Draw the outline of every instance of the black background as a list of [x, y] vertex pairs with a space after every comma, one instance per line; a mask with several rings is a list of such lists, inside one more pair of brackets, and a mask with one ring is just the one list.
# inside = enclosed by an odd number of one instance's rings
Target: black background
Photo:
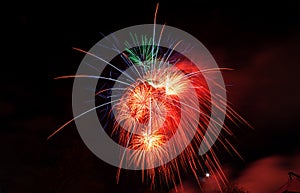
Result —
[[[72, 117], [71, 97], [72, 89], [72, 79], [54, 80], [57, 76], [74, 74], [84, 55], [71, 48], [76, 47], [88, 50], [105, 35], [126, 27], [139, 24], [152, 23], [156, 2], [141, 0], [143, 1], [102, 2], [94, 3], [81, 1], [77, 3], [44, 3], [16, 3], [6, 8], [8, 13], [1, 17], [2, 44], [0, 112], [1, 119], [0, 136], [0, 193], [14, 192], [141, 192], [148, 188], [141, 183], [137, 175], [130, 173], [122, 175], [118, 186], [115, 179], [116, 169], [95, 157], [81, 141], [74, 124], [71, 124], [47, 142], [48, 135]], [[290, 155], [299, 149], [299, 124], [300, 92], [299, 85], [300, 55], [300, 22], [299, 1], [263, 2], [225, 2], [201, 1], [197, 3], [188, 1], [174, 2], [160, 2], [157, 23], [165, 23], [183, 30], [193, 35], [205, 45], [215, 58], [219, 66], [233, 68], [233, 71], [223, 73], [228, 91], [228, 98], [235, 110], [245, 118], [255, 129], [251, 130], [245, 126], [233, 129], [236, 135], [234, 144], [244, 157], [244, 163], [235, 157], [231, 159], [221, 153], [220, 158], [226, 163], [238, 164], [241, 170], [248, 164], [263, 157], [275, 154]]]

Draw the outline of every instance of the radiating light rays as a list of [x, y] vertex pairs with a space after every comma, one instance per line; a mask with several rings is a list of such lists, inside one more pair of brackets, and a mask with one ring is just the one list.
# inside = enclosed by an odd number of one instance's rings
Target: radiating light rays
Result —
[[[94, 78], [117, 82], [124, 85], [127, 88], [108, 88], [97, 91], [96, 95], [104, 94], [110, 90], [120, 90], [125, 94], [119, 99], [102, 104], [75, 117], [62, 126], [48, 137], [51, 138], [68, 124], [92, 111], [109, 104], [116, 110], [117, 114], [115, 114], [116, 122], [112, 134], [117, 134], [119, 137], [118, 143], [129, 149], [139, 150], [133, 155], [126, 157], [126, 151], [123, 155], [128, 162], [138, 165], [143, 164], [164, 156], [169, 156], [164, 146], [178, 129], [180, 118], [183, 123], [185, 132], [180, 133], [181, 138], [174, 139], [178, 145], [187, 140], [189, 133], [189, 115], [195, 111], [201, 114], [201, 119], [192, 121], [198, 121], [198, 128], [194, 137], [192, 144], [188, 146], [184, 152], [169, 163], [158, 168], [154, 168], [149, 170], [144, 170], [142, 179], [150, 178], [151, 183], [160, 180], [167, 184], [175, 184], [177, 180], [181, 178], [181, 173], [179, 168], [185, 167], [190, 168], [196, 178], [198, 177], [199, 168], [208, 168], [220, 184], [226, 183], [226, 176], [223, 174], [221, 166], [216, 154], [212, 149], [209, 155], [205, 155], [205, 166], [201, 166], [201, 158], [198, 157], [195, 148], [199, 146], [203, 139], [207, 125], [210, 120], [210, 113], [215, 113], [210, 110], [212, 97], [220, 98], [209, 91], [202, 74], [212, 72], [219, 69], [198, 69], [188, 62], [184, 63], [171, 64], [165, 59], [159, 58], [163, 60], [156, 61], [152, 64], [151, 61], [142, 61], [143, 64], [152, 65], [148, 69], [144, 67], [142, 71], [136, 70], [139, 74], [140, 78], [134, 79], [127, 74], [130, 78], [126, 81], [121, 81], [117, 79], [108, 77], [88, 75], [74, 75], [57, 77], [56, 79], [71, 78]], [[179, 100], [180, 97], [188, 99], [190, 89], [195, 90], [198, 96], [197, 105], [201, 106], [201, 112], [190, 105]], [[219, 139], [221, 144], [237, 152], [227, 139]], [[229, 107], [229, 118], [233, 120], [239, 118], [233, 110]], [[232, 134], [229, 128], [225, 126], [225, 132]], [[152, 151], [151, 156], [146, 157], [146, 151]], [[221, 124], [218, 120], [212, 120], [216, 125]], [[117, 175], [119, 179], [120, 170]], [[129, 54], [136, 54], [133, 51]], [[127, 131], [122, 131], [125, 127]], [[230, 70], [225, 67], [224, 70]], [[116, 96], [107, 96], [113, 98]], [[166, 57], [170, 57], [169, 53]], [[152, 60], [152, 56], [148, 59]], [[204, 109], [209, 111], [202, 111]]]
[[79, 51], [88, 55], [90, 55], [101, 61], [105, 62], [105, 63], [115, 69], [121, 73], [125, 74], [125, 75], [133, 81], [135, 80], [130, 76], [128, 74], [124, 73], [123, 72], [122, 70], [118, 68], [114, 65], [98, 56], [90, 52], [85, 51], [81, 49], [73, 47], [73, 49]]
[[[217, 115], [217, 111], [224, 113], [231, 122], [237, 121], [248, 124], [233, 109], [228, 106], [225, 98], [211, 91], [207, 82], [208, 78], [217, 88], [226, 89], [214, 81], [214, 73], [223, 70], [233, 70], [228, 68], [200, 68], [183, 55], [175, 51], [176, 47], [180, 45], [182, 41], [171, 42], [168, 48], [160, 47], [160, 43], [163, 38], [164, 26], [162, 27], [157, 41], [155, 24], [152, 37], [142, 36], [131, 33], [132, 43], [122, 41], [128, 48], [117, 56], [122, 59], [125, 65], [121, 69], [113, 61], [108, 61], [93, 53], [88, 52], [78, 48], [73, 48], [108, 65], [108, 70], [117, 72], [116, 76], [81, 74], [57, 77], [56, 79], [73, 78], [87, 78], [98, 79], [100, 83], [110, 82], [120, 84], [116, 88], [110, 85], [95, 91], [95, 98], [99, 97], [105, 99], [98, 105], [76, 116], [53, 132], [48, 138], [48, 140], [73, 121], [103, 107], [109, 108], [106, 113], [108, 117], [107, 121], [113, 123], [111, 127], [105, 127], [113, 139], [120, 145], [126, 148], [120, 155], [121, 162], [130, 164], [142, 169], [141, 181], [148, 180], [153, 187], [158, 183], [166, 185], [175, 185], [181, 182], [182, 173], [191, 171], [200, 185], [199, 172], [206, 173], [208, 168], [212, 177], [216, 178], [219, 185], [226, 184], [227, 180], [214, 147], [205, 155], [199, 156], [198, 149], [201, 143], [210, 143], [214, 137], [218, 137], [218, 141], [228, 152], [232, 152], [240, 156], [230, 141], [219, 134], [217, 127], [223, 127], [226, 134], [233, 135], [233, 133], [227, 125], [223, 125], [223, 121], [217, 117], [213, 119], [211, 115]], [[171, 149], [185, 148], [176, 158], [167, 163], [162, 162], [165, 158], [172, 157], [165, 145], [172, 139]], [[151, 165], [156, 159], [161, 163], [159, 167], [147, 169], [146, 165]], [[211, 121], [211, 136], [203, 139]], [[226, 110], [214, 103], [215, 100], [226, 106]], [[119, 181], [122, 163], [116, 175], [117, 181]], [[133, 154], [127, 154], [128, 149], [135, 150]], [[111, 94], [111, 91], [121, 91], [116, 94]], [[157, 6], [154, 19], [156, 25]], [[194, 92], [196, 100], [190, 96]], [[211, 106], [217, 107], [214, 111]], [[130, 72], [126, 70], [130, 67]]]
[[[120, 134], [119, 143], [129, 148], [139, 151], [133, 156], [125, 158], [131, 163], [133, 162], [138, 165], [150, 162], [154, 159], [163, 159], [163, 157], [169, 156], [163, 145], [177, 132], [180, 132], [180, 137], [175, 137], [174, 149], [176, 149], [187, 141], [192, 130], [189, 123], [193, 121], [199, 122], [199, 120], [190, 120], [191, 114], [194, 114], [195, 109], [190, 105], [180, 101], [179, 98], [184, 98], [189, 101], [189, 95], [196, 87], [201, 88], [197, 85], [190, 84], [191, 80], [182, 71], [166, 62], [166, 66], [159, 68], [160, 61], [157, 61], [151, 65], [153, 66], [151, 71], [146, 73], [140, 82], [135, 84], [134, 89], [130, 89], [124, 94], [119, 103], [115, 106], [117, 114], [116, 118], [122, 125], [122, 127], [115, 126], [115, 131]], [[189, 145], [184, 154], [173, 160], [170, 164], [162, 166], [157, 174], [157, 169], [149, 169], [152, 171], [145, 173], [149, 175], [151, 181], [155, 181], [154, 177], [164, 180], [164, 183], [175, 183], [175, 179], [180, 177], [180, 172], [177, 168], [183, 165], [186, 167], [193, 167], [197, 161], [195, 158], [197, 157], [196, 151]], [[206, 129], [204, 125], [202, 130], [198, 129], [195, 139], [199, 145]], [[124, 128], [135, 128], [131, 131], [140, 131], [141, 135], [135, 134], [133, 135], [129, 132], [116, 131], [118, 129], [122, 130]], [[145, 151], [151, 151], [150, 156], [145, 158]], [[179, 126], [183, 128], [178, 130], [180, 120], [183, 123]], [[199, 106], [199, 101], [198, 100], [196, 105]], [[191, 163], [190, 166], [185, 164]]]

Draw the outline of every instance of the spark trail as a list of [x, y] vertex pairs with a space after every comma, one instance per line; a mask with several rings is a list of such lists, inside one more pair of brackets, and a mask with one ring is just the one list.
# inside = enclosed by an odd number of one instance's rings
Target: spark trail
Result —
[[[126, 72], [111, 61], [107, 61], [92, 53], [77, 48], [73, 48], [107, 64], [112, 70], [122, 74], [126, 78], [120, 79], [103, 75], [97, 76], [88, 74], [64, 76], [56, 78], [95, 78], [104, 81], [113, 81], [122, 86], [103, 88], [96, 91], [95, 97], [104, 96], [111, 99], [75, 117], [59, 128], [50, 135], [48, 139], [52, 137], [74, 120], [86, 115], [92, 111], [106, 107], [110, 107], [106, 112], [107, 120], [113, 122], [113, 127], [107, 128], [112, 138], [116, 139], [117, 143], [128, 149], [135, 150], [133, 154], [127, 155], [126, 151], [120, 153], [121, 159], [120, 168], [117, 173], [117, 181], [119, 181], [122, 161], [142, 168], [142, 181], [148, 181], [153, 188], [157, 183], [171, 185], [181, 184], [182, 172], [192, 172], [200, 186], [199, 173], [205, 173], [208, 169], [211, 176], [215, 178], [220, 187], [228, 182], [213, 146], [206, 155], [198, 156], [198, 150], [207, 130], [208, 123], [212, 122], [215, 127], [222, 126], [225, 135], [233, 135], [230, 129], [219, 119], [212, 120], [212, 115], [216, 113], [212, 110], [212, 106], [218, 106], [212, 102], [217, 100], [226, 105], [228, 110], [220, 109], [233, 122], [237, 121], [248, 124], [233, 109], [228, 106], [227, 101], [216, 93], [211, 92], [204, 76], [210, 76], [214, 71], [227, 70], [231, 69], [221, 68], [201, 69], [182, 54], [175, 52], [175, 49], [182, 41], [172, 42], [167, 49], [160, 46], [164, 28], [160, 31], [158, 41], [154, 41], [157, 34], [154, 26], [152, 37], [140, 36], [131, 33], [132, 41], [136, 46], [132, 46], [127, 42], [122, 42], [129, 47], [118, 56], [130, 68], [131, 73]], [[211, 132], [218, 137], [218, 141], [229, 153], [233, 152], [240, 156], [228, 139], [216, 132]], [[184, 149], [178, 156], [167, 163], [162, 161], [169, 158], [173, 152], [169, 149]], [[121, 95], [106, 96], [114, 90], [120, 91]], [[145, 167], [153, 164], [154, 160], [162, 163], [157, 167]], [[155, 12], [154, 23], [156, 25], [157, 7]], [[171, 138], [174, 142], [169, 144]], [[215, 87], [221, 87], [216, 83]], [[142, 46], [138, 45], [142, 42]]]

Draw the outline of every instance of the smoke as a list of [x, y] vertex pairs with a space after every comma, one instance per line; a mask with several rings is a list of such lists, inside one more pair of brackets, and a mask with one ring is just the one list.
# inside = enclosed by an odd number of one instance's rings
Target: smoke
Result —
[[279, 188], [287, 182], [288, 178], [288, 171], [294, 171], [295, 173], [300, 172], [300, 152], [299, 152], [292, 156], [283, 156], [277, 155], [266, 157], [256, 161], [248, 166], [245, 170], [241, 172], [240, 176], [234, 180], [236, 184], [243, 188], [251, 193], [272, 193], [276, 192]]
[[[250, 193], [274, 193], [282, 186], [287, 182], [289, 178], [288, 173], [291, 171], [300, 174], [300, 150], [293, 155], [289, 156], [279, 155], [275, 155], [262, 158], [250, 164], [243, 170], [239, 172], [234, 167], [225, 166], [223, 169], [230, 183], [236, 185], [237, 187]], [[201, 181], [201, 191], [198, 185], [192, 181], [187, 180], [183, 182], [182, 187], [178, 186], [177, 191], [174, 189], [168, 193], [200, 193], [198, 192], [212, 193], [219, 192], [219, 188], [217, 183], [214, 177], [210, 176], [209, 178], [203, 178]], [[238, 173], [238, 176], [233, 177], [232, 173]]]

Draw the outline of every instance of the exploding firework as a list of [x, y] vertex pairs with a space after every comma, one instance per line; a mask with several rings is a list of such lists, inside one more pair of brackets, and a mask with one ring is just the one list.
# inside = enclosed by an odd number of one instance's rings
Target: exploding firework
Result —
[[[49, 138], [55, 134], [71, 122], [93, 111], [98, 110], [98, 116], [104, 128], [114, 141], [126, 149], [119, 154], [120, 158], [119, 169], [117, 175], [119, 181], [122, 165], [126, 164], [142, 170], [142, 181], [148, 180], [153, 187], [158, 182], [169, 185], [181, 183], [181, 171], [192, 172], [200, 185], [199, 172], [205, 173], [209, 170], [213, 177], [215, 177], [220, 186], [227, 183], [226, 177], [222, 171], [217, 155], [212, 147], [205, 155], [198, 156], [198, 150], [202, 143], [209, 143], [204, 140], [210, 122], [213, 122], [209, 138], [218, 138], [218, 142], [224, 146], [228, 151], [233, 151], [238, 154], [230, 142], [217, 132], [217, 127], [223, 127], [225, 133], [232, 135], [231, 131], [223, 124], [223, 120], [211, 118], [216, 114], [213, 106], [225, 114], [232, 121], [238, 120], [244, 122], [226, 103], [226, 99], [211, 91], [206, 77], [216, 71], [229, 69], [209, 68], [202, 69], [182, 54], [175, 51], [176, 46], [180, 45], [181, 41], [171, 42], [167, 48], [158, 45], [162, 38], [164, 27], [162, 27], [158, 43], [154, 41], [155, 37], [139, 36], [135, 34], [131, 34], [133, 46], [126, 41], [127, 49], [119, 54], [114, 61], [106, 61], [93, 53], [84, 51], [80, 49], [74, 48], [109, 65], [105, 73], [98, 76], [84, 74], [58, 77], [59, 78], [94, 78], [107, 81], [99, 82], [95, 97], [99, 103], [96, 107], [81, 113], [55, 131]], [[227, 109], [218, 106], [214, 101], [225, 105]], [[214, 87], [222, 87], [216, 81]], [[142, 41], [142, 47], [138, 43]], [[154, 22], [156, 22], [156, 12]]]

